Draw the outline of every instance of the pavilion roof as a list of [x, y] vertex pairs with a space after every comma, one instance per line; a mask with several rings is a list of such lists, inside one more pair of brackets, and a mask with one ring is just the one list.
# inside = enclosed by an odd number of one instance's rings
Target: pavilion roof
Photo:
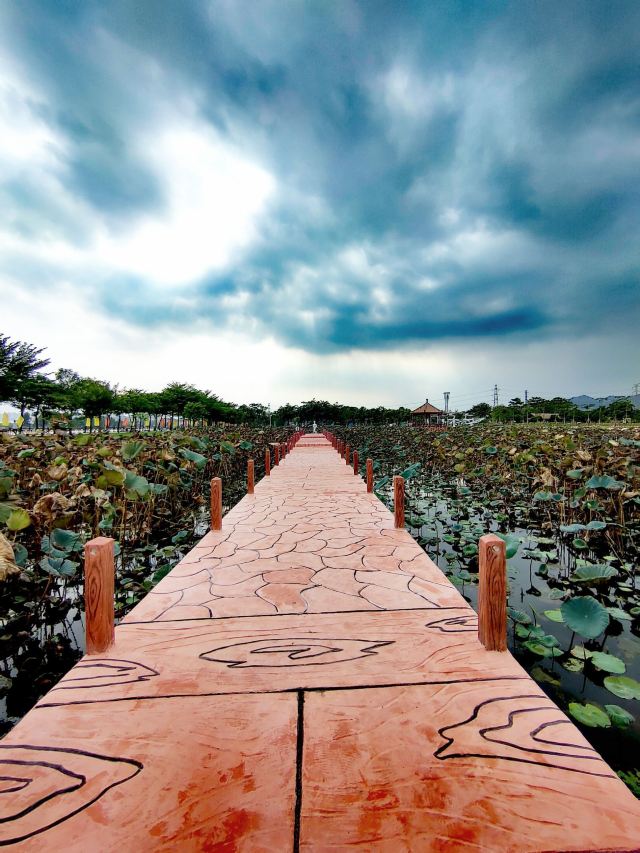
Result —
[[424, 404], [412, 411], [412, 414], [444, 414], [443, 410], [440, 409], [434, 406], [427, 401]]

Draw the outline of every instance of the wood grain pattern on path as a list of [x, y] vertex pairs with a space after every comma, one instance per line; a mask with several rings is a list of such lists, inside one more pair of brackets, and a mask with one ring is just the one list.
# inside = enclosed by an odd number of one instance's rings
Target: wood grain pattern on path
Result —
[[477, 639], [477, 615], [405, 530], [394, 529], [393, 517], [322, 435], [307, 435], [199, 544], [117, 627], [115, 643], [106, 652], [84, 657], [0, 743], [0, 845], [35, 851], [341, 851], [357, 847], [366, 851], [630, 851], [640, 849], [640, 804], [566, 717], [507, 652], [486, 651]]

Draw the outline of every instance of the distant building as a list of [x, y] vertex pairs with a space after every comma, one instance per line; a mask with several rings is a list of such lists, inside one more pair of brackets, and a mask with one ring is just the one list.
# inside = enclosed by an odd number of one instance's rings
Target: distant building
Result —
[[426, 398], [426, 402], [411, 412], [411, 421], [414, 426], [418, 426], [441, 427], [445, 425], [445, 420], [446, 416], [444, 411], [434, 406]]
[[560, 413], [531, 413], [531, 417], [536, 418], [543, 421], [556, 421], [560, 420]]

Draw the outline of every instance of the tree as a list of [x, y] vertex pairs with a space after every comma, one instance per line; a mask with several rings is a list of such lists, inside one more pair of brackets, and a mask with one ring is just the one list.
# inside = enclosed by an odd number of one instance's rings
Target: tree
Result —
[[74, 384], [71, 389], [79, 407], [83, 412], [86, 418], [90, 418], [97, 417], [110, 411], [113, 404], [114, 395], [112, 390], [107, 383], [97, 380], [89, 378], [84, 378]]
[[621, 420], [627, 418], [633, 418], [636, 413], [636, 409], [631, 401], [627, 399], [620, 399], [612, 402], [604, 411], [605, 417], [617, 420]]
[[479, 403], [473, 406], [467, 411], [467, 415], [471, 417], [488, 417], [491, 413], [491, 407], [488, 403]]
[[60, 390], [57, 384], [47, 377], [40, 374], [36, 374], [21, 381], [10, 401], [14, 405], [19, 408], [22, 417], [28, 408], [34, 410], [37, 429], [37, 421], [41, 410], [57, 406], [60, 401]]
[[45, 350], [20, 341], [11, 341], [7, 335], [0, 335], [0, 400], [7, 400], [20, 395], [20, 388], [22, 384], [49, 364], [49, 359], [40, 357]]
[[209, 412], [207, 405], [205, 403], [198, 401], [193, 401], [186, 404], [184, 408], [184, 417], [190, 420], [198, 421], [199, 420], [208, 420]]

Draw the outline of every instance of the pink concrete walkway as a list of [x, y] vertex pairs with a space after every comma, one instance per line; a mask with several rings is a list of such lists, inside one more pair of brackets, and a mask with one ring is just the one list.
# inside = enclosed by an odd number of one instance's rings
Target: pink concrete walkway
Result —
[[321, 436], [304, 436], [290, 455], [224, 518], [222, 531], [211, 532], [116, 628], [116, 644], [104, 657], [85, 657], [0, 744], [2, 770], [0, 844], [31, 850], [340, 851], [356, 846], [368, 851], [536, 851], [637, 850], [640, 837], [640, 805], [577, 730], [507, 653], [488, 652], [477, 642], [477, 616], [406, 531], [393, 529], [393, 517]]

